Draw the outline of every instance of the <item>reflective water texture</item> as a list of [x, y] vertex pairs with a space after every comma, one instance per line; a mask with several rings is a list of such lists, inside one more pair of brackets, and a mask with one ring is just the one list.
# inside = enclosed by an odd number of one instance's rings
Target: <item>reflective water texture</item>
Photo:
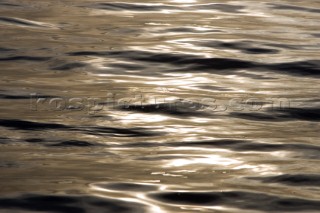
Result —
[[60, 213], [81, 212], [150, 212], [155, 213], [180, 212], [320, 212], [320, 146], [319, 141], [320, 99], [319, 95], [320, 59], [320, 2], [316, 0], [301, 1], [275, 0], [214, 1], [210, 0], [140, 0], [136, 1], [68, 0], [60, 1], [0, 0], [0, 62], [1, 66], [0, 111], [0, 165], [1, 171], [0, 212], [55, 212]]

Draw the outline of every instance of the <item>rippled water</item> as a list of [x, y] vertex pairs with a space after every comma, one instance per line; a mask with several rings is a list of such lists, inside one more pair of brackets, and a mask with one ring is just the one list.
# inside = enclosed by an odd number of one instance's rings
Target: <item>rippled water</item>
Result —
[[319, 98], [320, 57], [320, 2], [316, 0], [302, 1], [277, 0], [255, 1], [220, 1], [198, 0], [134, 1], [66, 0], [62, 1], [0, 0], [0, 52], [1, 76], [0, 165], [1, 171], [0, 212], [54, 212], [63, 213], [78, 212], [156, 212], [320, 212], [319, 136], [320, 104]]

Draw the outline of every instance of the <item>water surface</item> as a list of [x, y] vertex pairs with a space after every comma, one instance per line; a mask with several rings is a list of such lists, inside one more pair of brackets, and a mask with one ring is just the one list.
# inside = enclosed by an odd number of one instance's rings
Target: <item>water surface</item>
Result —
[[74, 0], [56, 1], [0, 0], [0, 63], [1, 67], [0, 110], [0, 165], [1, 171], [0, 212], [153, 212], [320, 212], [319, 136], [320, 104], [319, 90], [320, 62], [319, 1], [311, 0], [306, 2], [285, 0], [269, 1], [210, 1], [206, 0], [126, 1]]

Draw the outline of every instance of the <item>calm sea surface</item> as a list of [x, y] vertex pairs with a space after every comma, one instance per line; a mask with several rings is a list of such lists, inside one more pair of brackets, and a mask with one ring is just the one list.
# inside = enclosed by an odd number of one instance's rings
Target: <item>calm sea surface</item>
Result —
[[319, 142], [320, 100], [320, 1], [256, 0], [233, 1], [191, 0], [139, 0], [135, 1], [69, 0], [60, 1], [46, 0], [0, 0], [0, 172], [0, 213], [45, 212], [52, 213], [133, 213], [214, 212], [218, 213], [295, 212], [320, 212], [320, 146]]

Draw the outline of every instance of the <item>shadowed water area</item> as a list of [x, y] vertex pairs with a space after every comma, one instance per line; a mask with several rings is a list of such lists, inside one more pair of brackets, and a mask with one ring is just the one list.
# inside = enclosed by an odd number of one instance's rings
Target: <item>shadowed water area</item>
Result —
[[320, 100], [319, 92], [320, 64], [320, 2], [316, 0], [302, 1], [277, 0], [255, 1], [164, 0], [126, 1], [72, 0], [57, 1], [1, 0], [0, 5], [0, 152], [0, 212], [27, 213], [33, 212], [78, 213], [114, 212], [129, 213], [214, 212], [218, 213], [295, 212], [320, 212], [320, 146], [319, 142]]

